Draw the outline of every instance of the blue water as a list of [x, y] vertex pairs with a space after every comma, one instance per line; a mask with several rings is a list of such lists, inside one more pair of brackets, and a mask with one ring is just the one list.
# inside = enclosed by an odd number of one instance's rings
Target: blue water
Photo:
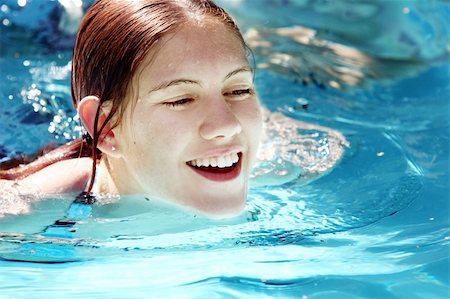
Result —
[[[178, 298], [448, 298], [450, 290], [449, 167], [450, 64], [448, 58], [450, 7], [446, 1], [354, 1], [350, 4], [330, 1], [218, 0], [235, 16], [255, 54], [257, 90], [262, 102], [269, 110], [315, 126], [311, 128], [291, 128], [274, 120], [266, 125], [272, 139], [262, 146], [275, 152], [272, 160], [260, 160], [255, 169], [246, 212], [240, 217], [224, 221], [214, 221], [137, 198], [107, 199], [90, 210], [74, 210], [71, 198], [51, 198], [33, 205], [31, 214], [0, 217], [0, 298], [157, 298], [161, 297]], [[75, 23], [66, 21], [79, 13], [76, 7], [64, 6], [65, 1], [3, 0], [0, 4], [0, 160], [21, 153], [32, 153], [50, 142], [62, 143], [79, 135], [79, 127], [70, 104], [70, 54]], [[68, 229], [48, 227], [64, 217], [78, 222]], [[336, 162], [328, 149], [344, 151], [343, 157]], [[340, 143], [335, 131], [342, 133], [349, 144]]]

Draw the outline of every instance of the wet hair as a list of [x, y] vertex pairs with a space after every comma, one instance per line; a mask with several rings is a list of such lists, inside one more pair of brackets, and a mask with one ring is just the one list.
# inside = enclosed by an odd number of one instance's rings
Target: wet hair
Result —
[[[125, 109], [129, 104], [132, 93], [132, 81], [143, 62], [150, 52], [158, 48], [158, 41], [167, 34], [174, 33], [182, 27], [206, 18], [218, 20], [229, 28], [241, 42], [244, 49], [248, 49], [240, 32], [234, 20], [220, 7], [210, 0], [98, 0], [89, 9], [83, 19], [78, 32], [73, 52], [72, 65], [71, 91], [74, 107], [86, 96], [91, 95], [97, 96], [100, 100], [100, 104], [96, 114], [93, 136], [85, 136], [60, 147], [50, 152], [27, 165], [5, 170], [0, 170], [0, 179], [21, 179], [43, 168], [56, 162], [72, 158], [90, 156], [93, 160], [91, 182], [87, 192], [91, 191], [95, 175], [97, 162], [101, 155], [97, 147], [104, 132], [106, 125], [111, 129], [118, 125], [122, 119]], [[97, 128], [100, 106], [108, 102], [110, 112], [103, 123]]]

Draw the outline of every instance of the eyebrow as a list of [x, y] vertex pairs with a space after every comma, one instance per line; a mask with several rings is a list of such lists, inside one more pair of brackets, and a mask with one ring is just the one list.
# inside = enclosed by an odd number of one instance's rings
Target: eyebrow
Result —
[[149, 94], [153, 92], [167, 88], [171, 86], [174, 86], [184, 84], [194, 84], [199, 85], [201, 84], [197, 81], [186, 79], [177, 79], [170, 81], [161, 83], [161, 84], [150, 90], [148, 93]]
[[[164, 82], [160, 84], [154, 88], [149, 91], [148, 94], [160, 90], [173, 86], [184, 84], [192, 84], [199, 85], [201, 86], [200, 82], [194, 80], [186, 79], [176, 79], [170, 81]], [[245, 67], [242, 67], [232, 71], [226, 75], [223, 81], [223, 82], [230, 78], [231, 77], [243, 72], [252, 72], [251, 68], [247, 66], [243, 66]]]
[[226, 75], [223, 81], [225, 81], [231, 77], [243, 72], [248, 72], [252, 73], [252, 71], [250, 67], [246, 66], [245, 66], [243, 67], [242, 67], [231, 72]]

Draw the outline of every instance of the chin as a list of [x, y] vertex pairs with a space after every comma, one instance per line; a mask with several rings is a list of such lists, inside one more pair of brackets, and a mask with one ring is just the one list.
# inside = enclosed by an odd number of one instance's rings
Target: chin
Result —
[[223, 219], [235, 217], [240, 215], [244, 211], [245, 205], [245, 200], [246, 196], [243, 196], [230, 200], [230, 198], [213, 199], [209, 198], [210, 199], [204, 202], [191, 206], [194, 210], [194, 212], [198, 212], [207, 217], [213, 219]]

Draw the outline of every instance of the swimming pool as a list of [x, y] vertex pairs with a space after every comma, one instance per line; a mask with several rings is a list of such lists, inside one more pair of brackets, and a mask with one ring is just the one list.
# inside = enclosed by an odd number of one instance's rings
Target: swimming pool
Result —
[[[237, 18], [255, 55], [257, 70], [256, 81], [261, 100], [269, 110], [321, 127], [292, 128], [275, 120], [267, 124], [270, 136], [263, 146], [271, 159], [261, 159], [255, 170], [246, 211], [241, 217], [224, 221], [215, 221], [177, 211], [160, 203], [134, 198], [108, 198], [91, 209], [79, 209], [71, 204], [73, 198], [51, 198], [33, 205], [32, 214], [0, 218], [0, 298], [66, 297], [115, 298], [340, 298], [447, 298], [449, 291], [449, 74], [448, 47], [450, 40], [448, 25], [449, 5], [442, 1], [354, 1], [351, 6], [343, 2], [294, 0], [228, 1], [222, 3]], [[64, 141], [80, 134], [69, 103], [70, 48], [81, 1], [7, 1], [1, 3], [0, 160], [20, 152], [31, 153], [52, 141]], [[336, 163], [332, 151], [344, 150], [344, 157]], [[349, 143], [339, 142], [339, 136], [323, 128], [341, 132]]]

